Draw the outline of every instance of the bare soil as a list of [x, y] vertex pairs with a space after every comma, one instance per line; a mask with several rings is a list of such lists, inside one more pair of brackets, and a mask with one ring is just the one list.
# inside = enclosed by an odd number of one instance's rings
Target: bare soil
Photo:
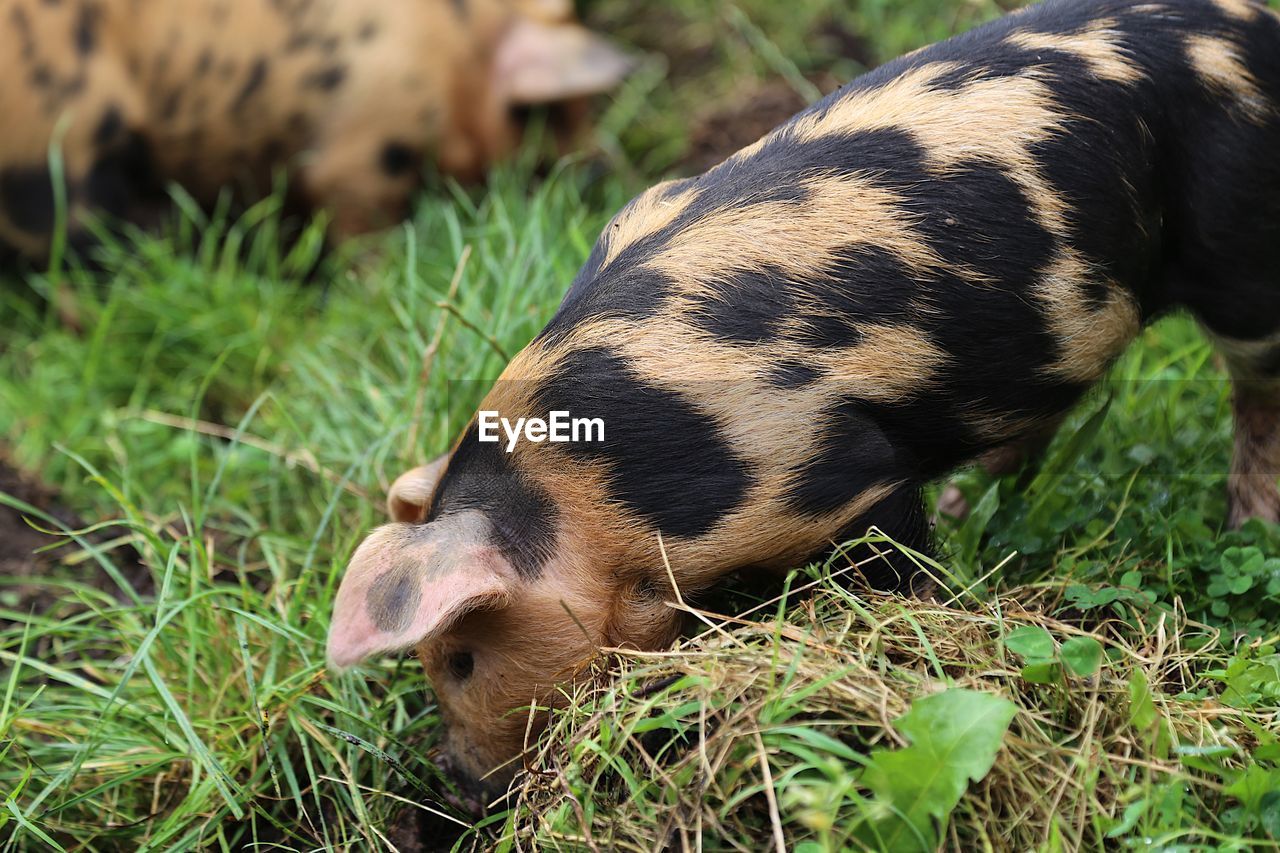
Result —
[[[804, 108], [807, 104], [804, 98], [782, 78], [776, 78], [742, 91], [729, 103], [707, 112], [697, 120], [691, 133], [689, 151], [682, 164], [682, 170], [691, 173], [702, 172], [721, 162], [729, 155], [754, 142]], [[821, 91], [828, 92], [835, 87], [833, 81], [822, 80], [817, 82]]]
[[[50, 524], [37, 518], [27, 519], [23, 513], [7, 505], [0, 505], [0, 578], [29, 578], [33, 582], [0, 587], [0, 593], [7, 608], [20, 612], [45, 613], [59, 601], [59, 593], [38, 581], [49, 576], [71, 577], [87, 585], [118, 595], [119, 591], [94, 560], [83, 560], [69, 563], [67, 559], [81, 551], [75, 543], [69, 543], [33, 527], [50, 528]], [[47, 513], [71, 529], [82, 529], [87, 523], [62, 503], [54, 490], [14, 466], [0, 450], [0, 492]], [[134, 588], [145, 594], [150, 591], [150, 576], [134, 554], [116, 551], [117, 563]], [[99, 544], [110, 537], [98, 534], [89, 538]]]

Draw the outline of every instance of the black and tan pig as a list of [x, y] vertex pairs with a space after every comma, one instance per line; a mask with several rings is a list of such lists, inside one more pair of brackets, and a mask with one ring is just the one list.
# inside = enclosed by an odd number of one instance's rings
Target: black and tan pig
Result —
[[[929, 545], [921, 487], [970, 460], [1010, 458], [1052, 429], [1147, 323], [1176, 310], [1190, 311], [1219, 346], [1234, 380], [1235, 450], [1228, 483], [1231, 525], [1250, 517], [1280, 519], [1280, 17], [1249, 0], [1050, 0], [964, 35], [908, 55], [852, 82], [705, 174], [656, 186], [632, 201], [609, 223], [551, 322], [510, 364], [447, 459], [401, 477], [390, 496], [395, 522], [374, 532], [357, 550], [337, 597], [329, 642], [330, 662], [345, 668], [372, 654], [414, 648], [424, 662], [447, 723], [443, 756], [461, 778], [502, 786], [524, 741], [530, 703], [554, 700], [553, 684], [572, 678], [600, 647], [661, 648], [677, 632], [664, 559], [685, 595], [707, 589], [735, 568], [791, 568], [876, 525], [907, 546]], [[603, 421], [603, 440], [547, 441], [547, 424], [493, 441], [493, 419], [548, 419]]]
[[[277, 170], [292, 174], [293, 201], [304, 209], [327, 209], [336, 239], [392, 224], [403, 215], [425, 169], [472, 181], [512, 147], [518, 132], [517, 107], [574, 99], [615, 86], [630, 67], [630, 59], [603, 39], [573, 22], [568, 0], [0, 0], [0, 244], [37, 260], [47, 252], [57, 220], [57, 198], [65, 196], [71, 243], [84, 243], [91, 215], [147, 221], [171, 180], [209, 204], [227, 187], [249, 200], [270, 193]], [[59, 187], [48, 163], [54, 142], [65, 164], [65, 179]]]

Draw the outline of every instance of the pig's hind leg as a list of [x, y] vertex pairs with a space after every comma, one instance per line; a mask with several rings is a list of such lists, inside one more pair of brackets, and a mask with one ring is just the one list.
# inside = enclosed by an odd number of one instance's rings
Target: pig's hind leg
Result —
[[1280, 418], [1280, 331], [1268, 339], [1247, 342], [1218, 338], [1217, 342], [1226, 359], [1233, 385], [1234, 447], [1228, 479], [1229, 525], [1236, 529], [1251, 517], [1280, 524]]

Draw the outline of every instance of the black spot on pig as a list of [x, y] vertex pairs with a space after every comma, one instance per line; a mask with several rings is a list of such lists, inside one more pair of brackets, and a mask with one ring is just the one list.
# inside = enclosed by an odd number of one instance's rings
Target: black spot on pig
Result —
[[[1095, 285], [1106, 279], [1131, 283], [1139, 294], [1153, 288], [1153, 278], [1161, 263], [1164, 212], [1143, 206], [1140, 200], [1161, 192], [1148, 165], [1160, 156], [1147, 125], [1136, 118], [1142, 88], [1107, 98], [1082, 99], [1080, 92], [1064, 86], [1054, 95], [1068, 115], [1053, 135], [1028, 147], [1042, 175], [1063, 204], [1066, 229], [1063, 241], [1098, 268]], [[1091, 287], [1095, 309], [1109, 299], [1105, 287]], [[1087, 159], [1072, 155], [1083, 147], [1092, 153]], [[1089, 120], [1078, 117], [1082, 110], [1088, 110]], [[1100, 112], [1106, 112], [1105, 120], [1097, 120]]]
[[414, 167], [418, 157], [411, 147], [403, 143], [391, 141], [385, 144], [380, 153], [379, 162], [382, 172], [391, 177], [397, 177], [403, 175]]
[[796, 341], [813, 347], [854, 346], [862, 340], [861, 326], [865, 324], [890, 325], [909, 322], [915, 317], [913, 302], [919, 295], [918, 277], [893, 252], [868, 244], [856, 244], [839, 252], [836, 267], [830, 276], [819, 278], [805, 285], [806, 303], [821, 305], [821, 310], [812, 310], [804, 315], [792, 334]]
[[467, 431], [452, 457], [434, 497], [427, 521], [467, 510], [481, 511], [490, 522], [495, 541], [520, 575], [528, 580], [538, 577], [554, 546], [559, 512], [548, 494], [541, 487], [525, 478], [512, 464], [503, 443], [480, 442], [478, 425], [473, 424]]
[[134, 212], [136, 201], [149, 194], [160, 195], [160, 183], [154, 172], [150, 148], [144, 137], [137, 133], [128, 133], [124, 140], [99, 156], [89, 170], [84, 181], [84, 193], [87, 201], [99, 211], [117, 218], [123, 218]]
[[906, 150], [893, 159], [894, 165], [877, 173], [875, 179], [904, 197], [904, 208], [919, 219], [913, 227], [952, 269], [972, 271], [985, 281], [1008, 288], [1026, 288], [1054, 256], [1057, 245], [1054, 236], [1041, 225], [1023, 190], [999, 164], [973, 159], [952, 165], [941, 175], [933, 175], [916, 152]]
[[777, 268], [765, 268], [757, 271], [741, 271], [718, 284], [711, 294], [701, 299], [691, 312], [692, 320], [708, 333], [725, 342], [739, 344], [759, 343], [775, 336], [779, 327], [794, 303], [785, 275]]
[[786, 390], [802, 388], [818, 380], [822, 375], [822, 371], [810, 365], [795, 361], [785, 361], [775, 366], [766, 376], [766, 381], [774, 387]]
[[569, 332], [578, 324], [592, 318], [617, 318], [639, 320], [656, 315], [674, 287], [672, 280], [663, 274], [638, 266], [631, 261], [631, 256], [645, 252], [642, 246], [627, 247], [605, 270], [600, 271], [601, 251], [598, 245], [582, 271], [578, 274], [553, 318], [539, 335], [539, 339], [554, 340]]
[[263, 86], [269, 71], [269, 61], [264, 57], [260, 57], [253, 64], [243, 84], [232, 102], [232, 112], [240, 112], [259, 89]]
[[698, 196], [671, 227], [673, 232], [716, 211], [764, 202], [789, 202], [801, 206], [808, 200], [811, 189], [806, 188], [804, 181], [842, 175], [868, 175], [897, 174], [914, 167], [919, 178], [923, 157], [922, 149], [911, 132], [903, 128], [884, 128], [823, 136], [813, 140], [799, 141], [786, 127], [749, 157], [733, 158], [702, 176]]
[[17, 228], [27, 233], [42, 235], [52, 232], [55, 216], [53, 183], [48, 167], [42, 166], [12, 166], [0, 169], [0, 204], [11, 223]]
[[1099, 277], [1083, 282], [1080, 288], [1089, 310], [1096, 312], [1110, 304], [1113, 296], [1113, 289], [1109, 282]]
[[332, 91], [338, 88], [344, 81], [348, 70], [342, 65], [333, 65], [308, 74], [303, 81], [305, 86], [325, 91]]
[[95, 147], [102, 148], [114, 142], [124, 130], [123, 116], [117, 106], [111, 105], [104, 112], [93, 134], [93, 140]]
[[610, 498], [657, 528], [664, 536], [696, 537], [710, 532], [726, 515], [742, 506], [753, 479], [742, 459], [738, 458], [714, 418], [698, 409], [686, 395], [651, 385], [636, 377], [621, 357], [598, 348], [569, 353], [541, 384], [534, 403], [540, 411], [565, 410], [575, 418], [600, 418], [605, 424], [604, 442], [573, 442], [562, 445], [570, 455], [585, 462], [603, 463], [608, 471]]
[[[927, 556], [934, 550], [930, 526], [920, 486], [906, 484], [896, 489], [843, 529], [834, 539], [842, 545], [867, 536], [874, 528], [900, 545]], [[906, 592], [912, 588], [912, 581], [919, 576], [919, 568], [910, 557], [886, 543], [869, 543], [847, 548], [839, 553], [842, 558], [832, 567], [838, 569], [849, 563], [855, 564], [865, 581], [875, 589]], [[826, 551], [813, 554], [811, 560], [821, 560], [827, 556]]]
[[820, 436], [815, 440], [815, 456], [796, 469], [786, 495], [787, 503], [801, 513], [820, 515], [839, 509], [858, 495], [877, 485], [891, 484], [904, 479], [907, 472], [896, 449], [871, 415], [865, 401], [853, 399], [837, 404], [827, 412], [818, 415], [817, 420], [823, 424]]
[[943, 72], [931, 82], [931, 88], [942, 90], [957, 90], [975, 82], [1027, 75], [1029, 69], [1036, 69], [1040, 77], [1063, 78], [1078, 80], [1090, 74], [1088, 67], [1081, 58], [1065, 51], [1048, 49], [1028, 50], [1004, 43], [999, 50], [986, 53], [977, 58], [958, 56], [942, 60], [955, 63], [955, 67]]
[[77, 52], [81, 57], [86, 57], [93, 53], [97, 44], [99, 9], [87, 2], [81, 2], [77, 15], [74, 30], [74, 44]]
[[815, 309], [799, 315], [788, 337], [796, 342], [807, 346], [819, 348], [830, 346], [853, 346], [861, 342], [864, 336], [856, 318]]

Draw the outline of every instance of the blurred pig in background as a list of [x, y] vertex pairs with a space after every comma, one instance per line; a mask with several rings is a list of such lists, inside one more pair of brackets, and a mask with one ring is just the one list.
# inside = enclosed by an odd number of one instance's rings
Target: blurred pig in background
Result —
[[[387, 226], [403, 217], [425, 171], [473, 182], [517, 143], [522, 109], [535, 104], [562, 104], [569, 119], [554, 124], [566, 143], [583, 125], [582, 98], [615, 87], [632, 65], [626, 54], [574, 21], [570, 0], [182, 0], [0, 0], [0, 113], [7, 125], [0, 137], [0, 243], [38, 262], [48, 253], [54, 232], [65, 219], [71, 246], [91, 243], [87, 223], [97, 215], [145, 224], [167, 205], [163, 186], [175, 181], [202, 204], [212, 204], [225, 187], [247, 202], [271, 193], [277, 171], [287, 174], [291, 209], [329, 212], [329, 236], [339, 239]], [[51, 169], [51, 145], [64, 166]]]

